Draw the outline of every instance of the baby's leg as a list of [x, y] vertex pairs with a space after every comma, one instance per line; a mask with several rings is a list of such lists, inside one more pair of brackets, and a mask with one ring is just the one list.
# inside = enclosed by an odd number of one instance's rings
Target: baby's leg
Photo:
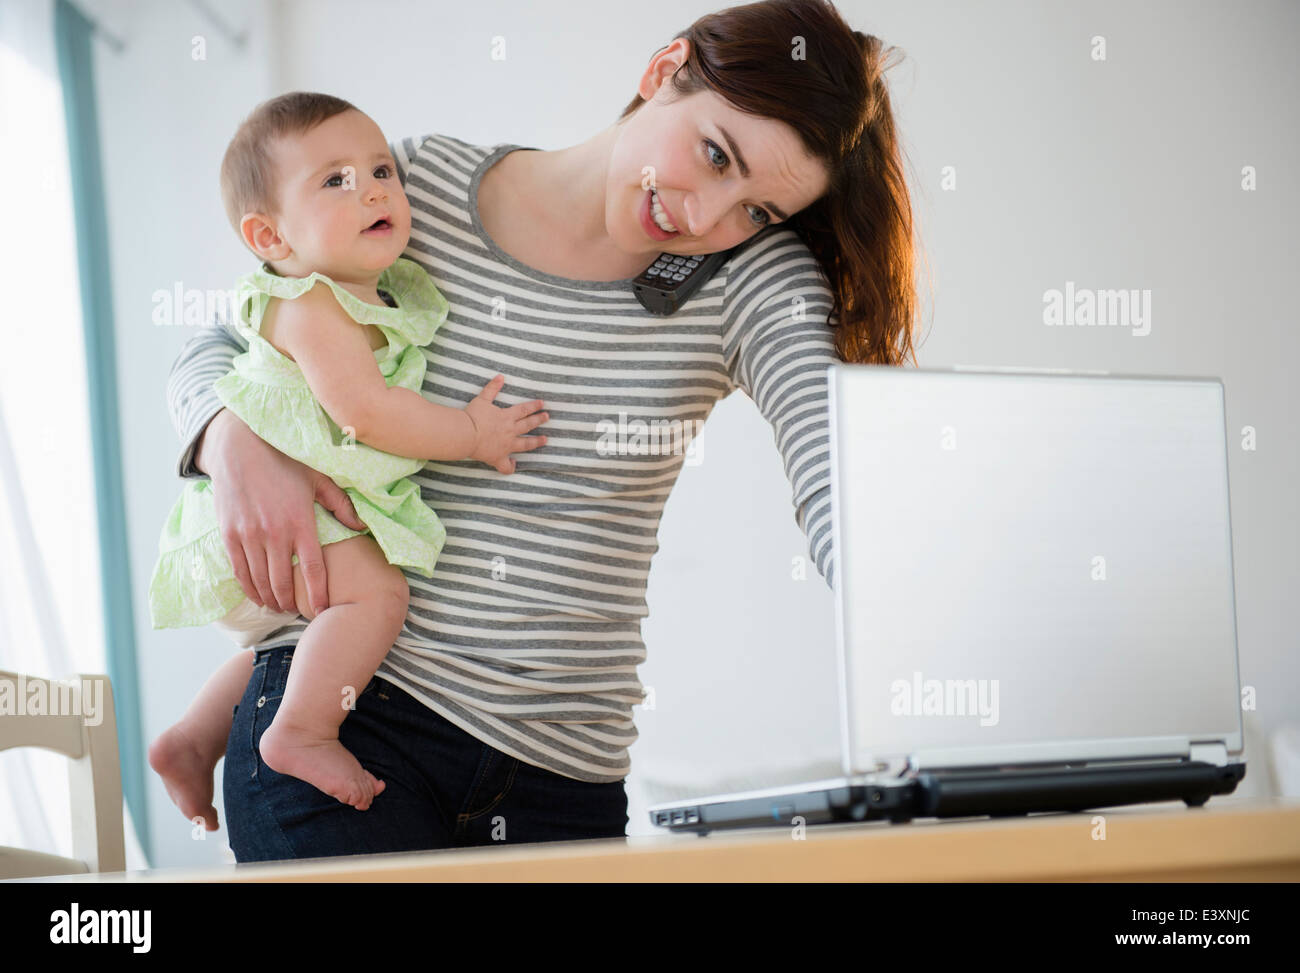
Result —
[[262, 758], [272, 770], [302, 779], [342, 802], [364, 811], [385, 784], [373, 777], [338, 740], [338, 730], [354, 700], [365, 688], [402, 629], [410, 594], [402, 571], [389, 563], [372, 536], [361, 535], [323, 546], [330, 607], [318, 615], [312, 614], [300, 566], [295, 566], [295, 589], [299, 611], [311, 621], [294, 651], [283, 700], [269, 728], [263, 733], [258, 747]]
[[254, 652], [240, 651], [220, 667], [202, 687], [181, 719], [156, 739], [149, 748], [148, 757], [151, 766], [162, 778], [168, 794], [188, 819], [202, 818], [208, 831], [218, 830], [217, 814], [213, 802], [215, 765], [224, 753], [232, 722], [233, 709], [241, 699], [251, 676]]

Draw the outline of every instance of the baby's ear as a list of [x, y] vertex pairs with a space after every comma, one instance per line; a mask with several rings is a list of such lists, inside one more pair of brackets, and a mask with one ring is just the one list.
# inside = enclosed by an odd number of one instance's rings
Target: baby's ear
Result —
[[256, 254], [265, 261], [272, 262], [284, 259], [290, 255], [291, 249], [287, 242], [281, 237], [273, 221], [265, 213], [246, 213], [240, 223], [240, 234], [246, 245]]

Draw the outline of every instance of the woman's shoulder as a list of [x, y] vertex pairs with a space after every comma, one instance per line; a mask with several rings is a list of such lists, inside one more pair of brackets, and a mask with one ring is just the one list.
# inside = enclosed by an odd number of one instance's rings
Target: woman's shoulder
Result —
[[833, 293], [818, 260], [795, 229], [780, 224], [763, 231], [741, 247], [724, 265], [726, 277], [724, 303], [728, 309], [771, 298], [775, 295], [789, 295], [796, 291], [806, 299], [813, 298], [830, 302]]
[[481, 153], [486, 154], [496, 147], [496, 144], [479, 144], [467, 141], [445, 133], [429, 133], [418, 139], [420, 151], [434, 151], [472, 153]]
[[506, 143], [488, 144], [476, 144], [444, 133], [430, 133], [414, 137], [400, 139], [390, 143], [390, 149], [398, 165], [400, 178], [404, 186], [412, 169], [432, 170], [439, 176], [432, 186], [435, 191], [439, 183], [462, 184], [467, 186], [478, 164]]

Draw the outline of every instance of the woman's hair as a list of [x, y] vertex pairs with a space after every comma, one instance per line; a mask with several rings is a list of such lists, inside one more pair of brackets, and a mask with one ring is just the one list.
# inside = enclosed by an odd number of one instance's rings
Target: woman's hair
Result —
[[[901, 365], [909, 355], [916, 364], [913, 333], [920, 310], [914, 278], [916, 263], [911, 205], [889, 96], [884, 80], [885, 58], [897, 48], [882, 49], [881, 39], [850, 29], [829, 0], [767, 0], [710, 13], [676, 35], [690, 42], [689, 56], [671, 78], [674, 91], [683, 96], [708, 88], [740, 111], [786, 123], [799, 135], [807, 149], [827, 166], [830, 179], [825, 195], [787, 221], [815, 256], [834, 293], [835, 351], [844, 362]], [[645, 103], [638, 94], [623, 111], [620, 121]]]
[[349, 102], [331, 95], [308, 92], [290, 92], [260, 103], [241, 124], [226, 150], [220, 172], [222, 198], [230, 222], [238, 234], [243, 215], [250, 212], [275, 213], [279, 202], [271, 149], [275, 140], [284, 136], [304, 133], [333, 116], [356, 108]]

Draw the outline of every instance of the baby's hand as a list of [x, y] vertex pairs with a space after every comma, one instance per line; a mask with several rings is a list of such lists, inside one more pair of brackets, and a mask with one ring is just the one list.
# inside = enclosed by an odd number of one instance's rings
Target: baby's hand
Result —
[[537, 411], [543, 408], [543, 400], [535, 400], [508, 407], [496, 407], [493, 401], [504, 385], [505, 376], [497, 375], [485, 385], [482, 391], [463, 408], [476, 426], [476, 440], [469, 458], [483, 462], [506, 474], [515, 472], [515, 462], [510, 453], [533, 450], [545, 444], [548, 437], [523, 435], [549, 419], [549, 414]]

